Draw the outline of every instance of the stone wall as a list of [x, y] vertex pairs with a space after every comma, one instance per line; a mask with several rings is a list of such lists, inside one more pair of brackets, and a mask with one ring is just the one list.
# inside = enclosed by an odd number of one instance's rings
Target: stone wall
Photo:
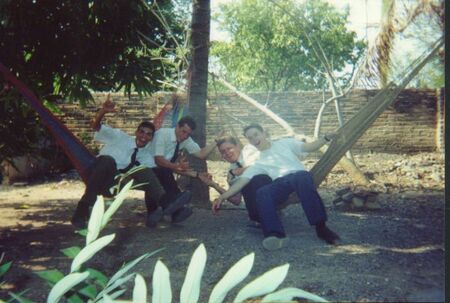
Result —
[[[411, 153], [415, 152], [440, 150], [443, 146], [443, 123], [444, 99], [441, 91], [431, 90], [419, 90], [409, 89], [402, 92], [392, 106], [387, 109], [355, 144], [353, 150], [363, 152]], [[242, 127], [252, 122], [260, 123], [275, 137], [281, 136], [285, 133], [283, 129], [273, 121], [251, 105], [241, 99], [234, 93], [211, 95], [208, 104], [207, 133], [209, 138], [222, 127], [228, 129], [233, 128], [235, 132], [240, 135]], [[295, 92], [291, 93], [257, 93], [248, 95], [265, 105], [289, 123], [297, 133], [312, 137], [313, 133], [316, 117], [323, 100], [329, 98], [329, 94], [324, 95], [320, 92]], [[121, 94], [115, 94], [112, 99], [118, 104], [119, 110], [116, 116], [108, 115], [105, 120], [112, 126], [121, 128], [132, 134], [137, 126], [143, 119], [152, 119], [169, 99], [170, 94], [158, 94], [142, 99], [135, 95], [129, 99]], [[89, 120], [94, 116], [97, 109], [106, 98], [106, 94], [95, 94], [96, 104], [80, 110], [77, 104], [60, 104], [63, 113], [60, 117], [68, 127], [84, 142], [95, 149], [96, 145], [92, 143], [92, 132], [89, 126]], [[349, 119], [376, 94], [378, 90], [357, 90], [340, 102], [345, 121]], [[322, 125], [322, 133], [331, 132], [337, 128], [338, 124], [335, 111], [334, 102], [327, 107], [324, 113]]]

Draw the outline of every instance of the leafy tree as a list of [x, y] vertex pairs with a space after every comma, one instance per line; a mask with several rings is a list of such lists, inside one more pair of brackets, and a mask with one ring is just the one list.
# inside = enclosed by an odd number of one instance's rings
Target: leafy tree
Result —
[[[124, 89], [128, 94], [133, 90], [142, 93], [150, 93], [159, 88], [158, 79], [164, 78], [165, 68], [160, 60], [150, 60], [157, 55], [165, 56], [159, 45], [170, 44], [166, 37], [167, 34], [157, 18], [147, 9], [145, 3], [137, 0], [105, 1], [36, 1], [21, 0], [17, 1], [2, 1], [0, 8], [1, 32], [0, 41], [0, 57], [2, 61], [19, 74], [21, 79], [34, 89], [39, 96], [49, 100], [60, 96], [84, 102], [91, 98], [89, 90], [103, 91]], [[145, 44], [139, 33], [144, 34], [148, 39]], [[170, 1], [159, 1], [169, 8]]]
[[[355, 64], [362, 52], [364, 45], [361, 41], [356, 41], [356, 34], [347, 30], [345, 26], [349, 12], [341, 13], [323, 0], [309, 1], [299, 4], [291, 0], [276, 3], [299, 16], [299, 22], [294, 23], [281, 9], [275, 9], [273, 2], [261, 0], [243, 0], [222, 5], [222, 12], [216, 18], [221, 28], [230, 34], [230, 42], [218, 42], [213, 45], [211, 53], [218, 57], [228, 79], [241, 89], [253, 90], [280, 91], [322, 88], [325, 81], [320, 63], [311, 46], [312, 41], [320, 44], [335, 72], [345, 74], [347, 67]], [[341, 79], [348, 80], [348, 74]], [[311, 40], [305, 36], [306, 30]]]
[[[149, 94], [161, 88], [159, 81], [171, 75], [174, 71], [173, 65], [164, 64], [175, 48], [174, 44], [167, 38], [169, 34], [149, 8], [153, 1], [127, 0], [77, 1], [43, 0], [6, 0], [0, 2], [0, 61], [14, 72], [36, 95], [49, 104], [56, 100], [79, 101], [82, 106], [92, 99], [91, 91], [123, 91], [129, 95], [133, 90], [141, 94]], [[4, 79], [0, 75], [0, 84], [7, 86], [0, 94], [3, 102], [0, 116], [8, 116], [8, 119], [0, 121], [0, 137], [9, 139], [0, 145], [0, 161], [11, 156], [11, 148], [17, 151], [17, 155], [34, 152], [32, 147], [36, 141], [23, 140], [24, 136], [28, 138], [27, 130], [38, 127], [38, 123], [32, 125], [31, 121], [38, 121], [29, 107], [25, 105], [20, 96], [5, 83]], [[171, 35], [178, 35], [181, 31], [176, 22], [178, 15], [171, 14], [172, 5], [170, 0], [162, 0], [157, 3], [171, 26]], [[17, 136], [7, 136], [13, 127]], [[11, 147], [6, 151], [6, 145]]]

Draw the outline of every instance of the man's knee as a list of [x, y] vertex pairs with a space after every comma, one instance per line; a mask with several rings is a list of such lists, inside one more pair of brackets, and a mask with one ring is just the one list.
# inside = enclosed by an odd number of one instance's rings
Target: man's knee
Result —
[[307, 184], [313, 184], [313, 179], [311, 173], [308, 171], [299, 171], [295, 173], [296, 178], [301, 182]]
[[253, 185], [254, 186], [263, 186], [272, 182], [272, 179], [267, 175], [255, 175], [251, 180], [249, 184]]
[[111, 176], [111, 178], [114, 178], [114, 176], [117, 170], [115, 159], [110, 156], [100, 156], [98, 157], [97, 157], [96, 161], [93, 166], [89, 168], [89, 173], [90, 177], [97, 176], [98, 178], [99, 174], [104, 175]]
[[104, 167], [109, 167], [111, 166], [116, 167], [116, 163], [113, 157], [107, 155], [104, 155], [97, 157], [96, 162], [97, 165], [106, 166]]

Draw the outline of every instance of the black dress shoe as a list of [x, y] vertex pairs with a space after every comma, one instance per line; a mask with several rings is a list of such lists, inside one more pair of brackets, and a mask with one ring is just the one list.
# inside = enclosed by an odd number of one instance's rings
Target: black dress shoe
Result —
[[184, 207], [179, 210], [176, 211], [172, 216], [172, 223], [179, 223], [184, 221], [192, 215], [193, 213], [192, 209], [185, 207]]
[[147, 215], [146, 222], [146, 226], [150, 228], [152, 228], [156, 227], [158, 223], [163, 217], [163, 212], [160, 206], [158, 208], [149, 214]]
[[341, 239], [340, 238], [335, 232], [334, 232], [327, 227], [328, 226], [322, 225], [324, 226], [316, 226], [316, 232], [317, 236], [329, 244], [336, 244], [336, 241]]

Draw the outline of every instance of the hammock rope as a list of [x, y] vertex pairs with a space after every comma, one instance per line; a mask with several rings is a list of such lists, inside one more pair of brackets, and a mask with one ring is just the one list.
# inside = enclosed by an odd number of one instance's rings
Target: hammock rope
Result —
[[83, 181], [86, 183], [89, 176], [89, 168], [95, 162], [95, 157], [86, 147], [53, 113], [49, 111], [30, 89], [21, 81], [16, 77], [0, 62], [0, 73], [2, 74], [6, 81], [13, 85], [35, 111], [39, 114], [41, 121], [47, 128], [57, 143], [62, 149], [80, 175]]

